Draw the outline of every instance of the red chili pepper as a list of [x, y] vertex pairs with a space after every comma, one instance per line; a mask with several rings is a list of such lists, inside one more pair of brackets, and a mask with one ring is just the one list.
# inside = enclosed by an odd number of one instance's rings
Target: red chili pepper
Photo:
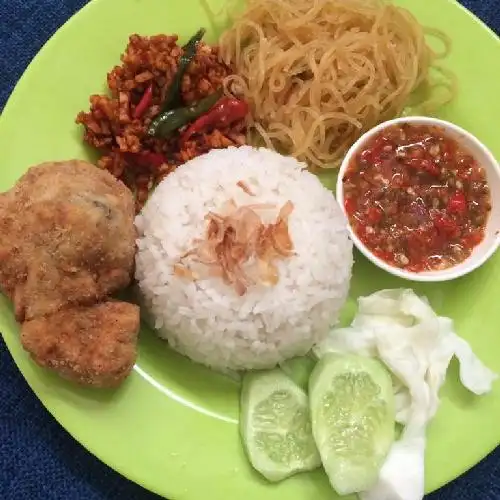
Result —
[[440, 168], [435, 164], [433, 160], [424, 159], [423, 161], [422, 159], [422, 165], [424, 169], [425, 170], [430, 174], [436, 176], [440, 174]]
[[366, 240], [368, 239], [368, 235], [366, 231], [366, 225], [362, 224], [363, 223], [359, 223], [354, 226], [355, 232], [358, 237], [364, 244], [370, 243]]
[[451, 162], [454, 160], [455, 156], [455, 152], [456, 146], [453, 141], [452, 141], [447, 140], [442, 143], [440, 147], [442, 154], [442, 159], [446, 162]]
[[242, 119], [248, 114], [249, 110], [248, 104], [244, 101], [229, 97], [223, 97], [205, 114], [196, 119], [183, 134], [181, 140], [181, 144], [185, 143], [192, 135], [203, 131], [211, 126], [226, 127], [238, 120]]
[[359, 161], [363, 163], [371, 163], [373, 160], [373, 150], [371, 149], [366, 149], [362, 151], [359, 156]]
[[418, 169], [421, 167], [421, 160], [416, 158], [405, 157], [404, 162], [407, 166], [411, 168]]
[[382, 219], [383, 215], [383, 211], [378, 207], [373, 207], [373, 206], [367, 209], [367, 220], [372, 224], [377, 224]]
[[[380, 162], [384, 159], [384, 153], [390, 153], [393, 149], [393, 145], [388, 137], [382, 136], [376, 140], [372, 147], [372, 160]], [[385, 148], [390, 145], [390, 149], [386, 150]]]
[[408, 166], [417, 170], [425, 171], [432, 175], [438, 175], [440, 172], [439, 167], [432, 161], [427, 159], [415, 158], [410, 158], [407, 162]]
[[163, 154], [154, 152], [145, 151], [138, 153], [126, 153], [125, 156], [128, 162], [136, 166], [151, 170], [156, 170], [163, 164], [167, 163], [167, 158]]
[[458, 227], [456, 223], [451, 219], [447, 217], [443, 216], [439, 216], [434, 219], [434, 225], [437, 229], [439, 233], [446, 235], [448, 237], [456, 237], [458, 233]]
[[133, 118], [136, 119], [140, 118], [144, 113], [150, 106], [152, 102], [153, 96], [153, 84], [151, 83], [147, 88], [138, 104], [135, 109], [133, 114]]
[[484, 173], [481, 167], [477, 165], [473, 164], [468, 170], [467, 168], [467, 175], [465, 176], [465, 180], [476, 181], [483, 181], [485, 177]]
[[484, 238], [484, 233], [481, 231], [474, 231], [476, 232], [472, 232], [466, 236], [462, 239], [462, 245], [466, 248], [473, 248], [479, 244]]
[[344, 206], [345, 210], [348, 215], [352, 215], [356, 210], [357, 206], [356, 201], [352, 198], [346, 198], [344, 201]]
[[458, 191], [452, 195], [449, 199], [447, 206], [447, 210], [451, 213], [464, 214], [467, 209], [467, 202], [465, 196], [462, 192]]
[[376, 250], [373, 250], [374, 255], [386, 262], [390, 263], [394, 261], [394, 254], [388, 251], [384, 251], [379, 249], [374, 249]]

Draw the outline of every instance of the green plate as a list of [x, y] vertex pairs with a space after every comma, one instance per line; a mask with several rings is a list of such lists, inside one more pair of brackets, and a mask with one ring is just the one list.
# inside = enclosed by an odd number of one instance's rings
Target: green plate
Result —
[[[124, 386], [112, 393], [78, 388], [35, 366], [21, 347], [10, 303], [0, 296], [0, 328], [10, 351], [23, 375], [48, 410], [85, 447], [118, 472], [149, 489], [172, 499], [235, 498], [266, 500], [332, 499], [332, 493], [322, 471], [299, 475], [278, 485], [269, 485], [252, 471], [245, 458], [238, 434], [238, 383], [201, 367], [170, 351], [146, 329], [142, 329], [137, 367]], [[130, 34], [178, 33], [185, 37], [204, 25], [212, 28], [202, 3], [197, 0], [94, 0], [57, 32], [34, 60], [17, 86], [3, 113], [0, 124], [0, 191], [8, 189], [29, 166], [47, 160], [92, 157], [81, 141], [82, 130], [73, 123], [77, 112], [88, 107], [88, 95], [104, 90], [107, 71], [118, 62]], [[455, 2], [448, 0], [403, 0], [402, 4], [409, 8], [425, 23], [445, 30], [453, 38], [453, 53], [447, 64], [460, 78], [460, 96], [441, 115], [473, 132], [500, 157], [497, 122], [500, 115], [498, 92], [500, 77], [500, 44], [496, 36]], [[426, 458], [426, 490], [434, 490], [474, 465], [500, 442], [500, 383], [487, 397], [475, 398], [459, 385], [456, 366], [452, 365], [442, 392], [442, 405], [428, 432], [429, 441]], [[432, 284], [414, 286], [418, 291], [427, 295], [438, 312], [454, 318], [458, 332], [471, 343], [474, 350], [487, 365], [500, 373], [500, 310], [497, 299], [500, 293], [500, 253], [481, 269], [464, 279], [440, 285]], [[358, 254], [347, 312], [353, 310], [356, 297], [384, 287], [409, 286], [379, 271]], [[217, 10], [224, 0], [212, 0], [212, 6]]]

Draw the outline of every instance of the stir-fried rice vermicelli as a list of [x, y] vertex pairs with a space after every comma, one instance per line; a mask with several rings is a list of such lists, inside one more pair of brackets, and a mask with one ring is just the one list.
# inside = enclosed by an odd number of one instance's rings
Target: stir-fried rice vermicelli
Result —
[[[236, 72], [225, 79], [228, 91], [235, 89], [251, 104], [253, 125], [250, 132], [257, 141], [283, 153], [290, 154], [314, 166], [330, 167], [337, 165], [348, 148], [364, 132], [380, 122], [401, 114], [413, 92], [423, 83], [429, 88], [437, 86], [430, 78], [430, 70], [441, 55], [433, 52], [426, 43], [425, 32], [441, 38], [448, 50], [449, 43], [445, 36], [435, 30], [428, 30], [420, 25], [409, 11], [381, 0], [355, 0], [348, 2], [341, 0], [248, 0], [244, 11], [236, 17], [220, 39], [220, 53], [223, 61], [234, 66]], [[453, 80], [439, 82], [444, 91], [421, 103], [421, 110], [428, 112], [450, 99], [454, 92]]]

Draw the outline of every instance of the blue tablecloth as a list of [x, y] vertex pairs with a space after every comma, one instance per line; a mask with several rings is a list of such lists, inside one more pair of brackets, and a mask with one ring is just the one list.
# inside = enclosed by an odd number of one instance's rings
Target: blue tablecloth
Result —
[[[43, 407], [32, 392], [15, 366], [4, 344], [0, 340], [0, 500], [153, 500], [157, 497], [125, 479], [100, 462], [79, 445], [53, 418]], [[4, 107], [7, 98], [27, 65], [43, 44], [64, 21], [85, 4], [86, 0], [0, 0], [0, 110]], [[428, 500], [500, 500], [500, 447], [468, 473], [451, 484], [430, 496]], [[463, 4], [473, 11], [496, 31], [500, 33], [500, 0], [462, 0]], [[420, 0], [426, 2], [438, 0]]]

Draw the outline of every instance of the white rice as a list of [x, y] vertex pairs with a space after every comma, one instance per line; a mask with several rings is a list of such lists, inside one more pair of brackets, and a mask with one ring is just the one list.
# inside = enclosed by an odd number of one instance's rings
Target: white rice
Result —
[[[136, 275], [143, 303], [147, 308], [159, 336], [166, 339], [173, 348], [196, 361], [221, 370], [257, 369], [271, 367], [288, 358], [304, 354], [327, 335], [330, 325], [335, 323], [348, 293], [353, 257], [343, 214], [333, 196], [316, 177], [305, 170], [305, 165], [266, 149], [257, 149], [246, 146], [212, 151], [186, 163], [159, 184], [135, 222], [139, 232], [136, 262]], [[218, 212], [228, 199], [234, 199], [238, 206], [257, 203], [273, 203], [278, 207], [271, 217], [274, 221], [280, 207], [290, 199], [295, 207], [289, 219], [289, 229], [296, 255], [278, 262], [279, 282], [273, 287], [253, 284], [244, 296], [238, 296], [232, 287], [215, 277], [195, 282], [175, 276], [172, 269], [184, 252], [193, 247], [193, 239], [203, 237], [206, 227], [205, 215], [210, 211]], [[237, 186], [238, 181], [244, 181], [257, 196], [250, 196]]]

